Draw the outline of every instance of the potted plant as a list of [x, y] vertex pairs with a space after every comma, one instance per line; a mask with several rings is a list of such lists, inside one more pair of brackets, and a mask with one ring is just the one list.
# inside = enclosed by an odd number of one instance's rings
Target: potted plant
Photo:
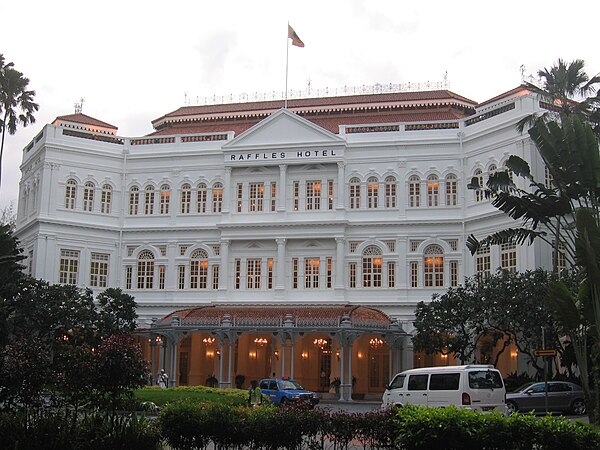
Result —
[[206, 383], [207, 387], [211, 387], [214, 388], [218, 387], [218, 381], [214, 374], [213, 374], [206, 379]]
[[235, 384], [237, 389], [242, 389], [245, 381], [245, 375], [239, 374], [235, 376]]
[[339, 394], [340, 392], [341, 381], [339, 377], [335, 377], [331, 383], [330, 382], [331, 387], [333, 387], [336, 394]]

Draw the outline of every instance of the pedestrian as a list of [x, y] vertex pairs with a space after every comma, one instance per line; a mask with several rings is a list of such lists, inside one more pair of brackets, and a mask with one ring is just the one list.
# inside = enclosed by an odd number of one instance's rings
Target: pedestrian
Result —
[[248, 406], [256, 407], [262, 404], [262, 391], [258, 385], [257, 380], [251, 380], [251, 386], [249, 389], [248, 402]]
[[159, 387], [163, 388], [163, 389], [168, 387], [168, 376], [163, 368], [161, 370], [157, 377], [157, 382]]

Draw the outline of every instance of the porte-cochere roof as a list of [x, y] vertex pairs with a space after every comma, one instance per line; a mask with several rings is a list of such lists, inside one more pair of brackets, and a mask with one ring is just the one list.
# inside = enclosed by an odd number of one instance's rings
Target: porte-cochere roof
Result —
[[155, 322], [153, 328], [189, 327], [196, 328], [229, 326], [235, 328], [244, 328], [248, 327], [259, 328], [326, 328], [351, 327], [357, 329], [386, 330], [393, 329], [400, 330], [399, 324], [391, 319], [388, 315], [377, 309], [369, 307], [357, 305], [323, 306], [304, 306], [298, 305], [278, 306], [206, 305], [176, 311]]

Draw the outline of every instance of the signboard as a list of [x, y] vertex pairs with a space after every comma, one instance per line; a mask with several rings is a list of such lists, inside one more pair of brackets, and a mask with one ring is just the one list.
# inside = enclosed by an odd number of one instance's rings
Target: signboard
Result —
[[545, 357], [543, 356], [553, 357], [557, 355], [557, 351], [556, 350], [544, 349], [540, 349], [535, 351], [534, 350], [534, 355], [538, 357]]

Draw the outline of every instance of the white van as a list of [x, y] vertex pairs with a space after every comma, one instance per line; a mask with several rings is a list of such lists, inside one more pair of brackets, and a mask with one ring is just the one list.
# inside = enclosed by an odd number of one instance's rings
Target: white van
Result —
[[505, 414], [506, 391], [500, 372], [491, 365], [464, 365], [462, 366], [451, 366], [410, 369], [395, 375], [383, 394], [383, 408], [391, 405], [402, 406], [407, 404], [443, 407], [450, 405], [481, 411], [497, 410]]

